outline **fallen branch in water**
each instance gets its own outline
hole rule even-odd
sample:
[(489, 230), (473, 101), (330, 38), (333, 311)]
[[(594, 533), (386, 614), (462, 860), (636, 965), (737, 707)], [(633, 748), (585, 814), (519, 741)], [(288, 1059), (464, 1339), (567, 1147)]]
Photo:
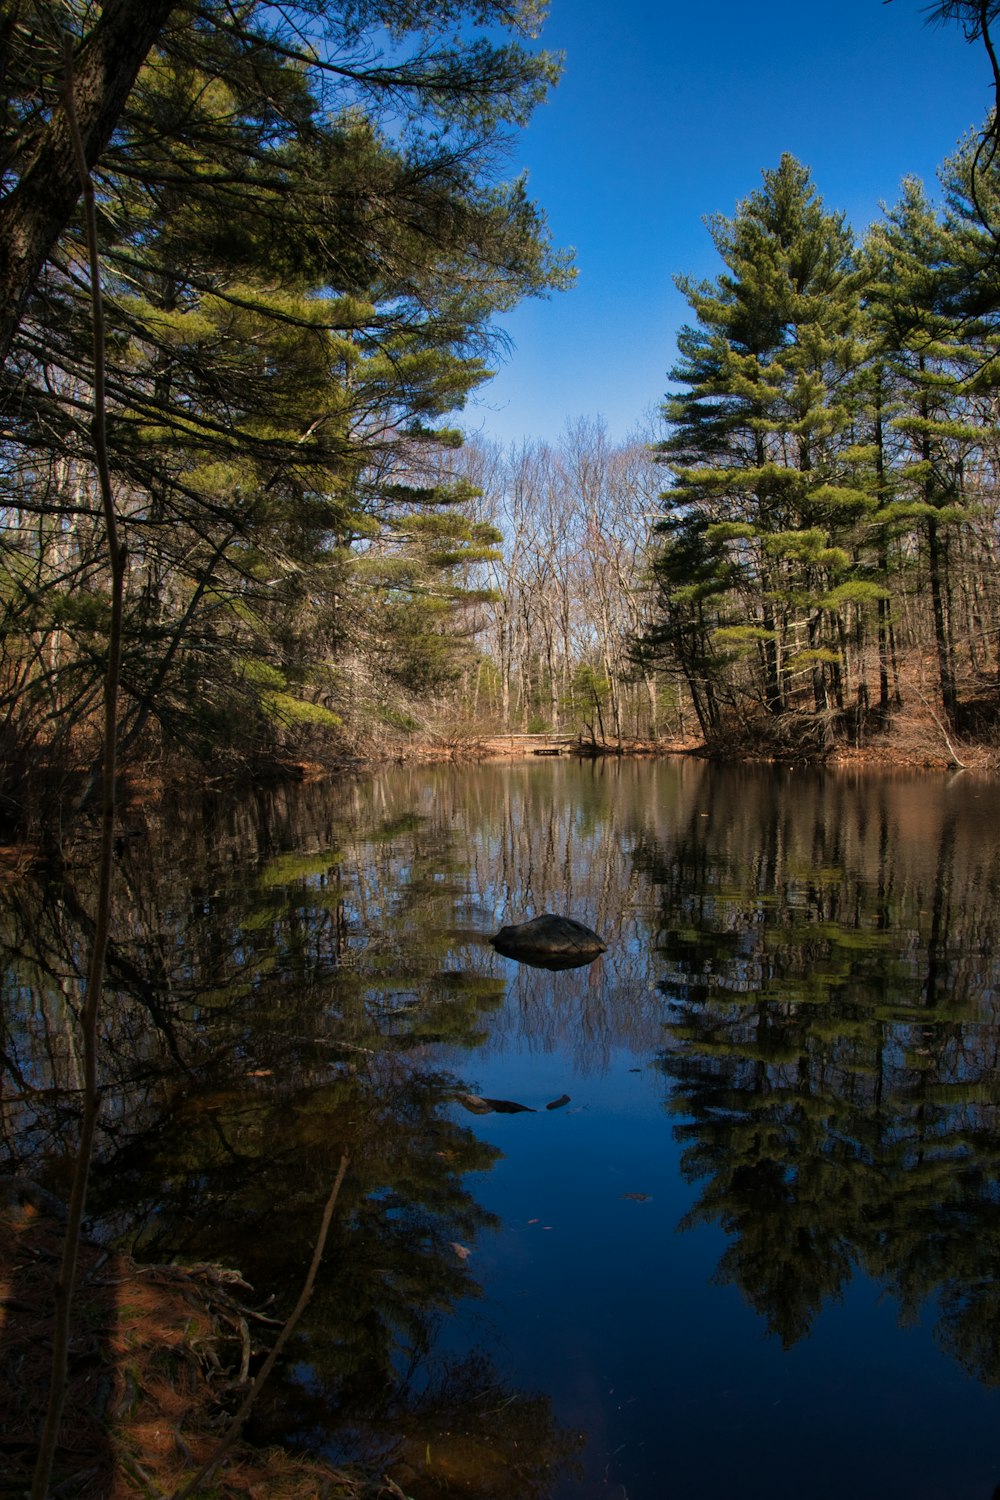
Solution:
[[(262, 1360), (284, 1322), (247, 1305), (242, 1297), (253, 1290), (238, 1273), (214, 1263), (138, 1266), (129, 1255), (83, 1238), (80, 1245), (69, 1387), (63, 1413), (57, 1479), (48, 1495), (132, 1496), (166, 1500), (217, 1448), (219, 1439), (249, 1387), (243, 1375), (244, 1321), (248, 1322), (254, 1351), (263, 1332)], [(28, 1496), (51, 1367), (51, 1314), (62, 1249), (63, 1223), (48, 1204), (39, 1209), (30, 1188), (11, 1191), (0, 1205), (0, 1283), (9, 1290), (0, 1314), (0, 1368), (17, 1369), (19, 1378), (5, 1387), (0, 1405), (0, 1495)], [(384, 1500), (385, 1488), (372, 1477), (346, 1472), (324, 1459), (289, 1452), (280, 1445), (259, 1450), (243, 1437), (229, 1452), (207, 1490), (219, 1500), (245, 1500), (253, 1493), (273, 1500), (313, 1500), (325, 1494), (340, 1500)], [(229, 1409), (220, 1426), (221, 1407)]]
[(248, 1416), (280, 1353), (294, 1330), (312, 1295), (335, 1207), (348, 1165), (348, 1153), (344, 1152), (341, 1157), (338, 1172), (325, 1207), (308, 1274), (298, 1301), (259, 1372), (249, 1392), (215, 1451), (186, 1485), (171, 1496), (171, 1500), (188, 1500), (203, 1483), (212, 1476), (227, 1453), (239, 1437)]

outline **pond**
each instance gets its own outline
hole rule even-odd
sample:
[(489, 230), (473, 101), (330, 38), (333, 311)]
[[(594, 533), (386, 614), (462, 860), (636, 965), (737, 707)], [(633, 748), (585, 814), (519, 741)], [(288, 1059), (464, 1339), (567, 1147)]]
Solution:
[[(90, 1204), (96, 1230), (148, 1260), (221, 1260), (286, 1309), (295, 1300), (342, 1151), (350, 1162), (319, 1284), (287, 1362), (256, 1415), (256, 1433), (391, 1473), (406, 1493), (504, 1500), (840, 1500), (989, 1500), (1000, 1477), (1000, 788), (972, 778), (715, 767), (684, 760), (396, 769), (339, 784), (286, 787), (241, 800), (206, 793), (125, 818), (105, 1019), (104, 1115)], [(2, 1144), (7, 1166), (64, 1193), (79, 1071), (72, 1024), (93, 907), (92, 869), (84, 856), (55, 878), (12, 881), (0, 895), (4, 967)], [(549, 972), (498, 955), (487, 941), (501, 926), (548, 910), (575, 917), (598, 931), (608, 951), (582, 968)]]

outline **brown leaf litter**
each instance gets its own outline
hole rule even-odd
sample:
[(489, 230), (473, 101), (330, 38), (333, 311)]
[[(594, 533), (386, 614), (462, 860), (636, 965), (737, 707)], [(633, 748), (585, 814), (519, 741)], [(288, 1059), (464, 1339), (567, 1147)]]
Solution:
[[(237, 1273), (215, 1266), (140, 1266), (123, 1254), (86, 1240), (81, 1246), (70, 1355), (70, 1379), (51, 1493), (65, 1500), (146, 1500), (173, 1495), (213, 1452), (245, 1390), (259, 1344), (273, 1342), (275, 1322), (246, 1305), (250, 1289)], [(24, 1191), (0, 1210), (0, 1476), (0, 1497), (27, 1494), (47, 1399), (52, 1348), (52, 1307), (62, 1251), (62, 1225), (45, 1207), (45, 1194)], [(324, 1464), (276, 1450), (260, 1451), (243, 1441), (230, 1450), (209, 1489), (216, 1500), (350, 1500), (401, 1493), (390, 1482), (373, 1486)]]

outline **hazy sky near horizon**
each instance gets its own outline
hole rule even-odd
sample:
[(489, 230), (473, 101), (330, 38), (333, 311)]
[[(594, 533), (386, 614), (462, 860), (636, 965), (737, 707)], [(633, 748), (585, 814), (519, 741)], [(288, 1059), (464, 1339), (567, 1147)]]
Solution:
[(555, 244), (575, 247), (578, 276), (572, 291), (526, 302), (499, 322), (513, 343), (498, 372), (463, 413), (463, 427), (507, 443), (536, 438), (555, 440), (576, 417), (603, 417), (615, 440), (642, 423), (663, 399), (688, 305), (672, 283), (676, 273), (713, 277), (721, 267), (703, 220), (710, 213), (731, 214), (787, 150), (809, 167), (826, 208), (844, 211), (858, 234), (878, 215), (880, 202), (894, 203), (902, 177), (915, 174), (937, 195), (936, 170), (966, 132), (983, 121), (991, 102), (991, 74), (983, 46), (966, 42), (959, 26), (927, 26), (923, 0), (685, 0), (553, 0), (541, 44), (566, 55), (563, 79), (514, 142), (509, 171), (528, 170), (530, 195), (544, 208)]

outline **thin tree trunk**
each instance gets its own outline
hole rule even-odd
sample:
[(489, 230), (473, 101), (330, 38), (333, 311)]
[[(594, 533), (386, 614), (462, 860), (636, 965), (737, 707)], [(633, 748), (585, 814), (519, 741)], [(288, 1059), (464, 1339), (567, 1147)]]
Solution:
[(956, 689), (951, 655), (949, 649), (949, 634), (945, 601), (945, 588), (944, 583), (945, 561), (937, 521), (933, 517), (928, 520), (927, 533), (928, 539), (929, 573), (935, 641), (938, 664), (940, 694), (945, 716), (950, 726), (954, 727), (957, 704)]
[(72, 56), (66, 48), (65, 114), (75, 153), (85, 205), (91, 284), (94, 362), (94, 404), (93, 439), (110, 563), (112, 610), (108, 642), (104, 694), (103, 759), (100, 850), (98, 865), (98, 897), (82, 1021), (84, 1056), (83, 1110), (79, 1143), (68, 1210), (62, 1261), (55, 1294), (52, 1369), (47, 1411), (31, 1491), (32, 1500), (45, 1500), (50, 1484), (66, 1393), (71, 1319), (79, 1245), (100, 1105), (97, 1081), (98, 1021), (111, 916), (116, 779), (117, 709), (120, 674), (126, 553), (119, 537), (108, 462), (105, 402), (105, 336), (94, 193), (75, 116)]

